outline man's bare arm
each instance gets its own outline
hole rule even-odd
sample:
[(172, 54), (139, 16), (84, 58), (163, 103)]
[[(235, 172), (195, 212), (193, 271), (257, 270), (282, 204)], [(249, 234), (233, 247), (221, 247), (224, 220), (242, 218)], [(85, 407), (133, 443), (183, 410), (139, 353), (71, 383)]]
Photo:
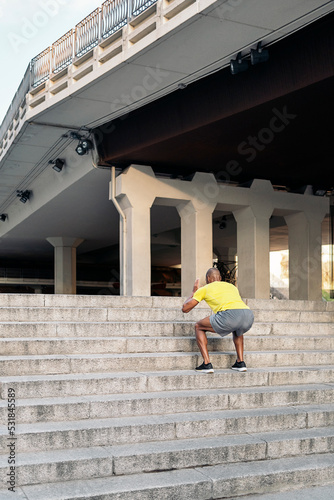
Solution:
[(198, 290), (199, 286), (199, 279), (196, 279), (195, 284), (194, 282), (193, 292), (191, 296), (187, 298), (187, 299), (184, 303), (182, 308), (182, 312), (187, 313), (191, 311), (194, 307), (196, 307), (199, 302), (195, 299), (193, 299), (193, 294)]

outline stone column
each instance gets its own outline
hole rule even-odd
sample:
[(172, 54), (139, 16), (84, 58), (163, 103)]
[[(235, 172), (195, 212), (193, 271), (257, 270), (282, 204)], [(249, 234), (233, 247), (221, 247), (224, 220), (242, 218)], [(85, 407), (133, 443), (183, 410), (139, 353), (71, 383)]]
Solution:
[(126, 218), (126, 231), (123, 232), (123, 222), (121, 221), (120, 241), (121, 253), (125, 242), (125, 263), (121, 261), (121, 274), (125, 273), (125, 283), (126, 295), (131, 296), (151, 296), (151, 245), (150, 222), (150, 210), (155, 198), (155, 177), (151, 167), (139, 166), (136, 165), (131, 167), (116, 179), (117, 196), (117, 200)]
[(245, 208), (233, 212), (237, 222), (238, 273), (238, 288), (242, 296), (246, 298), (258, 298), (269, 299), (270, 295), (270, 283), (269, 230), (269, 219), (272, 211), (264, 208), (262, 212), (249, 206)]
[(76, 249), (84, 240), (79, 238), (61, 237), (48, 237), (47, 240), (50, 244), (54, 246), (54, 270), (55, 290), (55, 294), (76, 294)]
[[(125, 202), (124, 197), (120, 204), (126, 217), (126, 233), (123, 238), (126, 238), (126, 266), (125, 270), (126, 280), (126, 295), (131, 296), (151, 296), (151, 246), (150, 223), (150, 209), (151, 205), (142, 200), (142, 203), (137, 203), (132, 206)], [(125, 242), (121, 242), (122, 247)], [(122, 239), (123, 233), (120, 234)]]
[(321, 300), (322, 296), (322, 278), (321, 255), (322, 234), (321, 233), (321, 224), (325, 214), (315, 210), (311, 212), (300, 212), (286, 216), (285, 217), (288, 226), (289, 236), (289, 298), (298, 300)]
[(269, 221), (273, 211), (273, 207), (272, 200), (274, 191), (270, 181), (255, 179), (252, 184), (247, 194), (248, 200), (247, 206), (233, 210), (233, 214), (237, 222), (238, 275), (238, 288), (242, 297), (249, 298), (257, 298), (270, 299), (270, 229)]
[(199, 277), (201, 286), (205, 284), (205, 274), (208, 268), (212, 267), (213, 263), (212, 224), (212, 213), (216, 205), (208, 203), (204, 204), (195, 200), (178, 204), (177, 209), (181, 218), (181, 266), (182, 270), (181, 279), (181, 292), (182, 296), (187, 296), (191, 294), (194, 282)]

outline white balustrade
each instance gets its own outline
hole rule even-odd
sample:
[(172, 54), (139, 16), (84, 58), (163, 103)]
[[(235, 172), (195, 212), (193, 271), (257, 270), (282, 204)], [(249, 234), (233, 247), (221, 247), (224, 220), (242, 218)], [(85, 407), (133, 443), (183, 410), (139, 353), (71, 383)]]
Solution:
[(72, 63), (73, 57), (73, 51), (74, 31), (72, 28), (52, 45), (52, 65), (51, 67), (52, 73), (56, 73), (60, 71)]
[(32, 59), (31, 64), (31, 86), (36, 87), (49, 78), (51, 65), (51, 47), (49, 47)]
[(99, 40), (100, 32), (100, 8), (97, 8), (88, 16), (75, 26), (75, 56), (79, 57), (83, 55), (97, 45)]
[(101, 34), (102, 38), (107, 38), (127, 24), (128, 16), (128, 0), (107, 0), (102, 4), (101, 11)]
[(60, 38), (54, 43), (32, 59), (18, 91), (20, 95), (15, 97), (0, 127), (0, 138), (1, 142), (0, 153), (3, 151), (7, 144), (5, 139), (6, 133), (14, 118), (17, 114), (29, 90), (36, 88), (50, 78), (52, 74), (58, 73), (72, 63), (75, 57), (80, 57), (125, 26), (132, 18), (137, 16), (159, 0), (106, 0), (103, 4)]

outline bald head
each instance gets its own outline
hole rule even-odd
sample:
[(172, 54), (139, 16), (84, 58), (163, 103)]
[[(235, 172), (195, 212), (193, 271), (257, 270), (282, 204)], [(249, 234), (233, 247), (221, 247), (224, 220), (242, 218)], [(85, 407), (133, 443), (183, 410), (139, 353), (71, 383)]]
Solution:
[(209, 283), (216, 281), (221, 281), (222, 279), (221, 275), (218, 269), (216, 268), (209, 268), (206, 274), (206, 282)]

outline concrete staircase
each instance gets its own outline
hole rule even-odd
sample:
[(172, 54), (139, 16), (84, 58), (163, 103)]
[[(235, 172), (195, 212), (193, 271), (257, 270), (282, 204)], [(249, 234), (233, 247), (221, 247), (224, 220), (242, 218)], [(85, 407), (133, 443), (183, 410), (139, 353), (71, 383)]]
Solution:
[[(202, 362), (194, 336), (194, 321), (210, 313), (204, 303), (187, 315), (181, 312), (182, 299), (165, 297), (137, 298), (102, 296), (13, 295), (1, 295), (0, 322), (0, 340), (1, 426), (0, 499), (53, 500), (185, 500), (253, 498), (266, 499), (279, 492), (321, 486), (321, 499), (334, 482), (334, 303), (291, 301), (247, 300), (255, 315), (255, 325), (245, 337), (247, 373), (231, 371), (235, 356), (231, 335), (223, 339), (215, 335), (209, 336), (209, 348), (215, 373), (211, 375), (195, 373), (194, 368)], [(7, 399), (15, 390), (15, 435), (9, 435)], [(15, 493), (8, 491), (10, 442), (14, 453), (15, 467), (12, 471)]]

